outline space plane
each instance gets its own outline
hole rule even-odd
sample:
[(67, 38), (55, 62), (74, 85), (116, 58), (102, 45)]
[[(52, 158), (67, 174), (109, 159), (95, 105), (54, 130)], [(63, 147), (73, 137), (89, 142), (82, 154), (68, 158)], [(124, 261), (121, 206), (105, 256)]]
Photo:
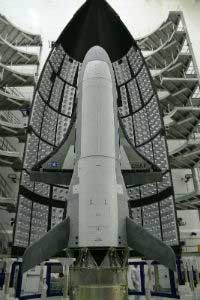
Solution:
[[(117, 108), (117, 97), (116, 82), (110, 57), (104, 48), (97, 45), (90, 48), (84, 58), (78, 77), (76, 104), (71, 123), (61, 144), (49, 155), (34, 165), (31, 172), (31, 180), (51, 184), (64, 184), (69, 186), (66, 204), (66, 218), (60, 223), (27, 248), (23, 257), (23, 273), (44, 261), (49, 259), (65, 249), (70, 249), (75, 251), (83, 249), (90, 249), (94, 259), (104, 251), (111, 249), (119, 250), (126, 249), (133, 249), (147, 259), (155, 260), (172, 270), (176, 270), (176, 261), (174, 251), (163, 242), (135, 223), (133, 219), (129, 217), (128, 202), (129, 198), (126, 187), (128, 185), (140, 185), (162, 180), (162, 173), (159, 167), (154, 164), (135, 149), (128, 137)], [(65, 169), (65, 162), (71, 146), (74, 146), (75, 157), (73, 169)], [(121, 167), (122, 145), (129, 162), (130, 167), (127, 171)]]

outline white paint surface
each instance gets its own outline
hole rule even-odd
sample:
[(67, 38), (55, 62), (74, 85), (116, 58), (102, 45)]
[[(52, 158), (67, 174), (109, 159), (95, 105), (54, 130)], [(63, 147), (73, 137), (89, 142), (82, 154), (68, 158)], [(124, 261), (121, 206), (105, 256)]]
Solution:
[(79, 162), (79, 192), (79, 247), (93, 246), (96, 247), (100, 246), (109, 247), (116, 247), (118, 244), (118, 207), (116, 183), (115, 165), (115, 161), (109, 158), (95, 157), (81, 159)]
[(81, 113), (81, 155), (78, 164), (79, 190), (79, 247), (107, 247), (114, 247), (118, 245), (118, 188), (116, 178), (116, 150), (114, 112), (112, 81), (111, 75), (108, 64), (102, 61), (91, 61), (86, 66), (83, 77), (82, 90), (82, 101), (78, 102), (82, 109), (78, 111)]
[(93, 61), (88, 63), (85, 72), (83, 79), (82, 96), (82, 102), (81, 147), (81, 158), (86, 156), (95, 155), (101, 155), (110, 157), (115, 158), (115, 127), (114, 122), (113, 99), (112, 81), (111, 76), (108, 65), (104, 62), (100, 61)]

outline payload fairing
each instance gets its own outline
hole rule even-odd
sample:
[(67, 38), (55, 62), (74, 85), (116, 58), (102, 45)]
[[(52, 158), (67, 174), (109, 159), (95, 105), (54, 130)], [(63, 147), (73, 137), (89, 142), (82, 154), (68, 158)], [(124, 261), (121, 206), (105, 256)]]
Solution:
[[(127, 257), (127, 248), (132, 248), (149, 259), (155, 259), (172, 269), (175, 269), (175, 257), (170, 247), (165, 244), (173, 245), (177, 244), (177, 236), (172, 189), (166, 151), (163, 125), (160, 116), (157, 96), (153, 87), (151, 77), (142, 55), (135, 42), (117, 16), (105, 1), (90, 0), (85, 3), (60, 36), (47, 60), (38, 85), (30, 124), (33, 132), (28, 137), (25, 158), (26, 173), (22, 178), (15, 231), (15, 246), (20, 245), (20, 231), (24, 211), (30, 211), (30, 231), (27, 245), (31, 244), (24, 254), (23, 270), (25, 271), (44, 260), (67, 248), (69, 253), (77, 258), (75, 266), (71, 273), (72, 281), (79, 285), (92, 286), (125, 285)], [(40, 239), (36, 241), (37, 218), (36, 207), (49, 206), (47, 233), (42, 232)], [(56, 226), (50, 225), (53, 205), (64, 208), (63, 221)], [(66, 197), (61, 201), (54, 201), (54, 191), (69, 187)], [(44, 188), (49, 187), (49, 194), (39, 196), (39, 183)], [(135, 208), (141, 212), (141, 224), (132, 214)], [(73, 105), (70, 117), (65, 105), (72, 99)], [(33, 154), (34, 159), (28, 160), (31, 150), (35, 146), (37, 150)], [(69, 167), (69, 156), (73, 152), (74, 164)], [(63, 128), (64, 138), (58, 139), (60, 127)], [(40, 155), (45, 143), (48, 151)], [(32, 209), (26, 204), (32, 202)], [(149, 221), (146, 216), (150, 210)], [(120, 277), (116, 279), (116, 270)]]
[[(66, 248), (76, 249), (87, 248), (96, 248), (96, 253), (106, 248), (125, 248), (129, 246), (150, 259), (157, 260), (171, 269), (176, 270), (175, 256), (171, 248), (134, 223), (129, 217), (128, 204), (128, 196), (121, 170), (120, 153), (120, 145), (126, 137), (120, 137), (120, 132), (124, 132), (123, 125), (119, 125), (119, 117), (117, 111), (117, 97), (116, 86), (111, 61), (103, 48), (97, 46), (91, 48), (84, 59), (78, 82), (78, 98), (76, 122), (70, 128), (64, 140), (55, 152), (34, 166), (32, 173), (32, 179), (55, 184), (55, 177), (61, 173), (62, 182), (66, 184), (69, 179), (65, 177), (63, 166), (70, 146), (75, 144), (75, 158), (74, 169), (69, 188), (67, 203), (67, 215), (64, 221), (28, 248), (24, 253), (24, 272)], [(144, 158), (130, 144), (132, 162), (142, 173), (137, 173), (135, 168), (131, 171), (138, 174), (143, 185), (143, 174), (146, 173), (145, 181), (149, 178), (150, 183), (154, 178), (154, 173), (161, 173), (151, 162)], [(72, 135), (74, 127), (76, 132), (73, 140)], [(59, 164), (60, 169), (56, 169)]]

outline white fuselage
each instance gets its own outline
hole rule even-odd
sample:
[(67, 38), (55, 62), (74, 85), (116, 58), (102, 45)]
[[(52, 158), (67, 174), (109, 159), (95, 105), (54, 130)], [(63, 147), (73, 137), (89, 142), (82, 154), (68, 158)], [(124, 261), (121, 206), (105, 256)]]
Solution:
[(76, 126), (76, 144), (75, 149), (76, 157), (73, 176), (70, 184), (67, 210), (70, 217), (70, 232), (69, 247), (73, 248), (90, 247), (124, 247), (126, 244), (126, 228), (125, 221), (128, 214), (128, 198), (121, 170), (119, 155), (119, 133), (118, 135), (119, 123), (117, 113), (117, 106), (115, 80), (111, 63), (106, 51), (97, 46), (91, 49), (87, 54), (83, 63), (79, 76), (77, 117)]
[(108, 64), (102, 61), (92, 61), (87, 64), (83, 77), (82, 88), (82, 98), (81, 121), (82, 125), (81, 140), (81, 151), (80, 158), (78, 162), (79, 192), (79, 246), (116, 246), (118, 242), (118, 213), (116, 169), (116, 142), (115, 128), (113, 95), (112, 80)]

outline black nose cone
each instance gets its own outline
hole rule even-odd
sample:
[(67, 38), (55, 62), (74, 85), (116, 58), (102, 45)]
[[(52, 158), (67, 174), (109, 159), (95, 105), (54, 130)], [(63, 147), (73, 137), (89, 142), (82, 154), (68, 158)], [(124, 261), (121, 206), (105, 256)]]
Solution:
[(82, 62), (88, 50), (94, 46), (98, 45), (105, 49), (112, 61), (117, 60), (127, 53), (130, 48), (134, 43), (133, 39), (125, 26), (116, 13), (111, 7), (105, 0), (87, 0), (83, 6), (79, 9), (62, 33), (59, 40), (66, 52), (75, 59)]

